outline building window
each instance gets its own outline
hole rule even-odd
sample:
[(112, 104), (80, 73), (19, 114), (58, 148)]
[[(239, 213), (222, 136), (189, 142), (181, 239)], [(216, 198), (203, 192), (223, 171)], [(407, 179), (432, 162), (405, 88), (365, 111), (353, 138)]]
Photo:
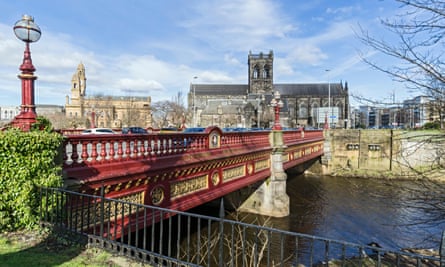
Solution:
[(259, 77), (260, 70), (259, 69), (257, 66), (255, 66), (253, 72), (253, 77), (254, 79), (258, 79)]
[(270, 68), (267, 66), (266, 65), (263, 71), (263, 78), (270, 78)]
[(305, 104), (301, 104), (299, 105), (298, 116), (300, 118), (306, 118), (307, 116), (307, 106), (306, 108)]

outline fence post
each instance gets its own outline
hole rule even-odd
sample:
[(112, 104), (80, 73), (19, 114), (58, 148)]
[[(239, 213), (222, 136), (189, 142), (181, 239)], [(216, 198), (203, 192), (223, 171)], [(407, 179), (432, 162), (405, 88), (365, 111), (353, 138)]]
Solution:
[(224, 258), (223, 254), (224, 248), (224, 219), (225, 213), (224, 204), (224, 200), (222, 196), (220, 204), (220, 209), (219, 213), (220, 221), (219, 234), (220, 238), (219, 243), (219, 266), (222, 267), (224, 266), (224, 261), (223, 263)]
[(442, 235), (441, 239), (439, 252), (440, 258), (440, 265), (441, 267), (445, 267), (445, 229), (442, 233)]
[(102, 184), (100, 194), (101, 198), (100, 211), (100, 234), (101, 240), (104, 236), (104, 201), (105, 199), (104, 184)]

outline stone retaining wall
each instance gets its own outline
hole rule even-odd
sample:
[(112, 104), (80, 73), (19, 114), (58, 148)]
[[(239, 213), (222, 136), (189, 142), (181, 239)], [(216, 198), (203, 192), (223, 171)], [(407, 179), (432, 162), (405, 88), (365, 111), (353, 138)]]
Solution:
[(442, 164), (442, 158), (445, 154), (444, 143), (444, 133), (436, 132), (389, 130), (367, 130), (345, 129), (325, 131), (325, 154), (322, 160), (323, 167), (323, 173), (331, 175), (353, 173), (356, 175), (358, 170), (365, 174), (374, 172), (383, 173), (392, 173), (395, 175), (404, 175), (414, 168), (429, 168)]

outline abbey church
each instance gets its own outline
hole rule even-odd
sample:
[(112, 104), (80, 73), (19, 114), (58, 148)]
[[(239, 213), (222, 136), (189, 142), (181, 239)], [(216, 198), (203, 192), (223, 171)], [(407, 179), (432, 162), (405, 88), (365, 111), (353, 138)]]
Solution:
[(87, 96), (87, 91), (85, 69), (84, 65), (80, 63), (71, 80), (71, 98), (68, 96), (66, 97), (65, 112), (67, 118), (74, 127), (105, 127), (118, 128), (137, 125), (146, 128), (152, 126), (151, 105), (151, 97), (118, 96), (120, 97), (103, 95), (91, 96)]
[(188, 99), (188, 104), (192, 111), (193, 120), (192, 125), (205, 127), (211, 125), (216, 125), (220, 127), (236, 127), (249, 128), (254, 127), (269, 128), (273, 124), (274, 112), (271, 103), (274, 92), (279, 91), (283, 106), (280, 113), (280, 121), (283, 127), (324, 127), (327, 123), (334, 128), (347, 128), (349, 121), (349, 96), (347, 83), (275, 83), (273, 65), (274, 55), (271, 50), (268, 54), (248, 52), (248, 84), (190, 84)]

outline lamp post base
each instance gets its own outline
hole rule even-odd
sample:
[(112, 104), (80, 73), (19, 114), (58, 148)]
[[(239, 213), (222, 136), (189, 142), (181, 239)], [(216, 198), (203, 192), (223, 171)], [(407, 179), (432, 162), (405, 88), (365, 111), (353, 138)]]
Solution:
[(10, 124), (12, 127), (21, 129), (23, 131), (29, 131), (31, 128), (32, 124), (36, 123), (36, 117), (37, 117), (35, 113), (31, 111), (27, 111), (29, 112), (22, 112), (13, 119)]

